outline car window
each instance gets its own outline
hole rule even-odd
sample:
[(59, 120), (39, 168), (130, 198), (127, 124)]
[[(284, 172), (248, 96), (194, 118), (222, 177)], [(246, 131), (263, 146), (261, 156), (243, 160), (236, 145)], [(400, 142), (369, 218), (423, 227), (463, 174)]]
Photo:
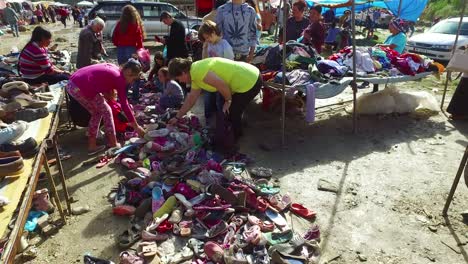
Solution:
[(160, 5), (144, 5), (140, 8), (142, 8), (142, 13), (143, 17), (159, 17), (162, 11)]
[(124, 4), (116, 4), (114, 5), (104, 5), (100, 8), (97, 9), (96, 12), (97, 15), (103, 15), (108, 18), (120, 17), (122, 12), (122, 8), (124, 7)]
[[(453, 35), (457, 34), (458, 26), (459, 22), (451, 21), (441, 21), (432, 27), (428, 32), (434, 33), (449, 34)], [(468, 36), (468, 22), (463, 22), (460, 31), (460, 35), (464, 35)]]
[(162, 5), (161, 7), (162, 11), (165, 11), (169, 13), (173, 16), (176, 16), (180, 13), (179, 10), (174, 7), (170, 5)]

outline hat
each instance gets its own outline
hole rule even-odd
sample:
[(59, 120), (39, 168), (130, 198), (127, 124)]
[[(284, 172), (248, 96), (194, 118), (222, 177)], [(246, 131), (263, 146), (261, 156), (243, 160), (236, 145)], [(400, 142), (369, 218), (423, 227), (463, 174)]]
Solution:
[(169, 12), (165, 11), (163, 11), (160, 16), (160, 21), (163, 21), (163, 19), (172, 18), (171, 14)]
[(405, 21), (400, 18), (395, 18), (390, 21), (390, 25), (391, 25), (395, 28), (401, 32), (406, 32), (407, 30), (407, 25)]

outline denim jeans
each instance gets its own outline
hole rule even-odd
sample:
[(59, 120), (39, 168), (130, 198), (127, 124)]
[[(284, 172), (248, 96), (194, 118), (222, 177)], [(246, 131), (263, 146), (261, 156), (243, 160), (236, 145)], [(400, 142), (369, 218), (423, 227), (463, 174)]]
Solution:
[(117, 60), (119, 65), (122, 64), (126, 63), (128, 60), (128, 59), (132, 57), (132, 55), (136, 53), (136, 47), (130, 46), (119, 46), (121, 47), (117, 47)]
[(10, 23), (10, 26), (14, 36), (19, 37), (18, 23), (16, 22), (14, 23)]

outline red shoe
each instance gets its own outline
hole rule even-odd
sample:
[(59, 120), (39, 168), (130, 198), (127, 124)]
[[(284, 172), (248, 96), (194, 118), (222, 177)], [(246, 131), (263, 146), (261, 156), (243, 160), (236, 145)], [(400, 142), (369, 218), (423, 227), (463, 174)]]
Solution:
[(120, 205), (113, 208), (113, 214), (121, 216), (129, 216), (134, 214), (136, 209), (135, 207), (128, 205)]
[(311, 219), (315, 218), (316, 214), (315, 212), (306, 208), (301, 204), (296, 203), (292, 203), (290, 207), (291, 212), (295, 213), (295, 214), (307, 219)]
[(173, 224), (171, 224), (171, 223), (167, 221), (169, 220), (164, 220), (156, 229), (157, 232), (159, 233), (163, 233), (168, 232), (173, 230)]

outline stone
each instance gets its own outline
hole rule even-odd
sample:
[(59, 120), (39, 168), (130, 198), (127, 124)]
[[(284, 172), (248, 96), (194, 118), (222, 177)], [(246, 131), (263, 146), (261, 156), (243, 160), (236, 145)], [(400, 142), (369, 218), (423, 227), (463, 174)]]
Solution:
[(87, 205), (85, 206), (81, 206), (73, 207), (72, 210), (71, 209), (73, 215), (79, 215), (89, 212), (91, 210), (89, 206)]
[(318, 190), (331, 192), (336, 193), (338, 192), (338, 188), (336, 184), (329, 181), (325, 179), (319, 179), (318, 186)]
[(358, 259), (362, 262), (366, 262), (367, 260), (367, 256), (363, 254), (358, 254)]

